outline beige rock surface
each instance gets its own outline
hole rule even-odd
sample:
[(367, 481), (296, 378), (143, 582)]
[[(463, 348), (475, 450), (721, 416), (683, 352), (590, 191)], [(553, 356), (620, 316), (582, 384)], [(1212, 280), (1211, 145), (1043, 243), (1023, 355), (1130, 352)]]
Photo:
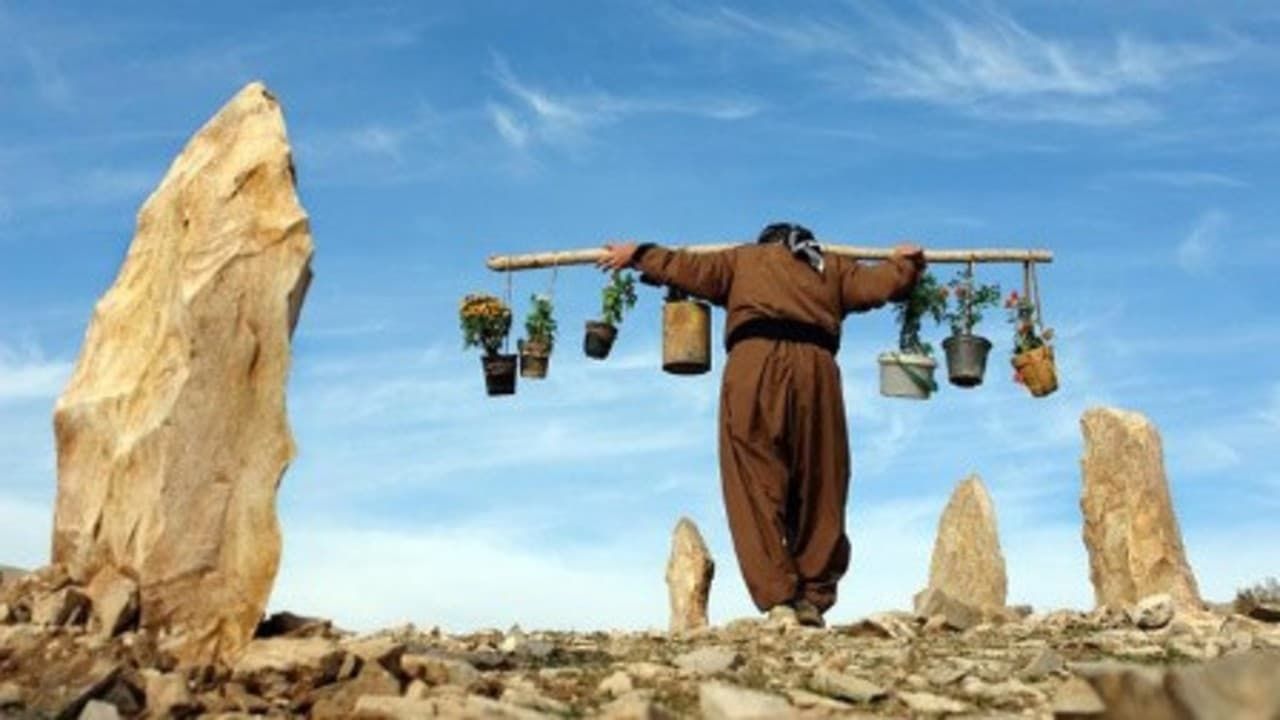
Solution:
[(1007, 582), (1005, 562), (999, 543), (997, 522), (993, 501), (976, 473), (958, 483), (941, 516), (931, 562), (928, 589), (941, 591), (953, 599), (978, 608), (1001, 608), (1006, 604)]
[(1111, 408), (1094, 408), (1085, 412), (1081, 420), (1085, 449), (1082, 459), (1083, 487), (1081, 506), (1084, 517), (1083, 539), (1090, 559), (1090, 575), (1097, 605), (1126, 608), (1151, 595), (1167, 593), (1178, 609), (1199, 609), (1203, 607), (1196, 581), (1188, 564), (1165, 473), (1160, 436), (1152, 423), (1139, 413)]
[(290, 340), (310, 278), (311, 241), (307, 217), (296, 196), (294, 170), (280, 105), (261, 83), (246, 86), (193, 137), (138, 213), (136, 234), (115, 282), (95, 308), (74, 374), (55, 408), (58, 478), (53, 541), (53, 562), (66, 563), (77, 582), (89, 583), (102, 571), (122, 571), (139, 582), (141, 625), (168, 629), (186, 639), (174, 649), (184, 663), (234, 655), (250, 638), (262, 614), (277, 571), (281, 544), (275, 508), (276, 488), (295, 451), (286, 416), (285, 383), (290, 361)]
[(666, 571), (666, 580), (669, 591), (671, 616), (670, 621), (670, 632), (677, 633), (697, 630), (708, 626), (708, 602), (711, 585), (714, 575), (714, 562), (696, 525), (687, 518), (680, 518), (673, 532), (672, 547)]

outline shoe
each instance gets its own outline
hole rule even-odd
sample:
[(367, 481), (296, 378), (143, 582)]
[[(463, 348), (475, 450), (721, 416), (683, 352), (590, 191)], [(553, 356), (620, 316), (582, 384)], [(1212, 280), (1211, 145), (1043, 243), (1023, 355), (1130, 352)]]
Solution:
[(789, 605), (785, 604), (779, 604), (769, 609), (766, 616), (766, 624), (773, 627), (794, 627), (800, 624), (797, 615), (796, 609)]
[(794, 606), (794, 614), (798, 623), (803, 626), (809, 627), (824, 628), (825, 624), (822, 611), (810, 602), (802, 599), (797, 601)]

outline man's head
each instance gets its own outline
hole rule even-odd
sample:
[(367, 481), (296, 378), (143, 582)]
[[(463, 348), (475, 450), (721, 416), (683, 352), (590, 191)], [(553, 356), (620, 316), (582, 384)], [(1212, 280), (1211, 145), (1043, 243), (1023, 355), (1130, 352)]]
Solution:
[(774, 223), (765, 227), (758, 236), (758, 243), (784, 242), (790, 245), (799, 240), (814, 240), (814, 235), (808, 228), (794, 223)]

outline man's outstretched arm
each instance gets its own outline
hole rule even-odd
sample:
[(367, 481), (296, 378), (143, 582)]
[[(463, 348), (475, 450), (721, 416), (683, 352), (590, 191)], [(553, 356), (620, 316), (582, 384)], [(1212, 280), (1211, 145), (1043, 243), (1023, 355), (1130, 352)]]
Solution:
[(649, 281), (670, 286), (689, 294), (703, 298), (717, 305), (724, 305), (727, 299), (733, 276), (732, 250), (703, 253), (674, 250), (651, 244), (618, 243), (605, 245), (605, 254), (596, 264), (604, 270), (610, 270), (634, 267)]
[(874, 265), (868, 265), (855, 261), (848, 263), (841, 281), (841, 293), (845, 312), (862, 312), (877, 308), (888, 302), (906, 299), (923, 274), (926, 267), (923, 250), (914, 244), (901, 244), (894, 248), (888, 260)]

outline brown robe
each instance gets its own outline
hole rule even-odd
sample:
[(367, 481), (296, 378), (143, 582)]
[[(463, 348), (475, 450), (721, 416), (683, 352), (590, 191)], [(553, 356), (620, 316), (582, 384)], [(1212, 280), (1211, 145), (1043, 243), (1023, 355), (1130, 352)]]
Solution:
[[(844, 529), (849, 473), (849, 450), (840, 374), (832, 352), (812, 343), (749, 337), (732, 348), (724, 370), (720, 404), (719, 454), (724, 501), (739, 565), (753, 601), (761, 611), (804, 598), (824, 612), (836, 601), (836, 585), (849, 567), (850, 545)], [(912, 261), (898, 258), (871, 266), (827, 253), (822, 275), (778, 243), (739, 246), (715, 253), (693, 253), (646, 245), (633, 265), (650, 279), (706, 299), (726, 309), (725, 337), (747, 320), (762, 318), (794, 320), (818, 326), (838, 338), (843, 318), (850, 312), (865, 312), (906, 296), (921, 272)]]

